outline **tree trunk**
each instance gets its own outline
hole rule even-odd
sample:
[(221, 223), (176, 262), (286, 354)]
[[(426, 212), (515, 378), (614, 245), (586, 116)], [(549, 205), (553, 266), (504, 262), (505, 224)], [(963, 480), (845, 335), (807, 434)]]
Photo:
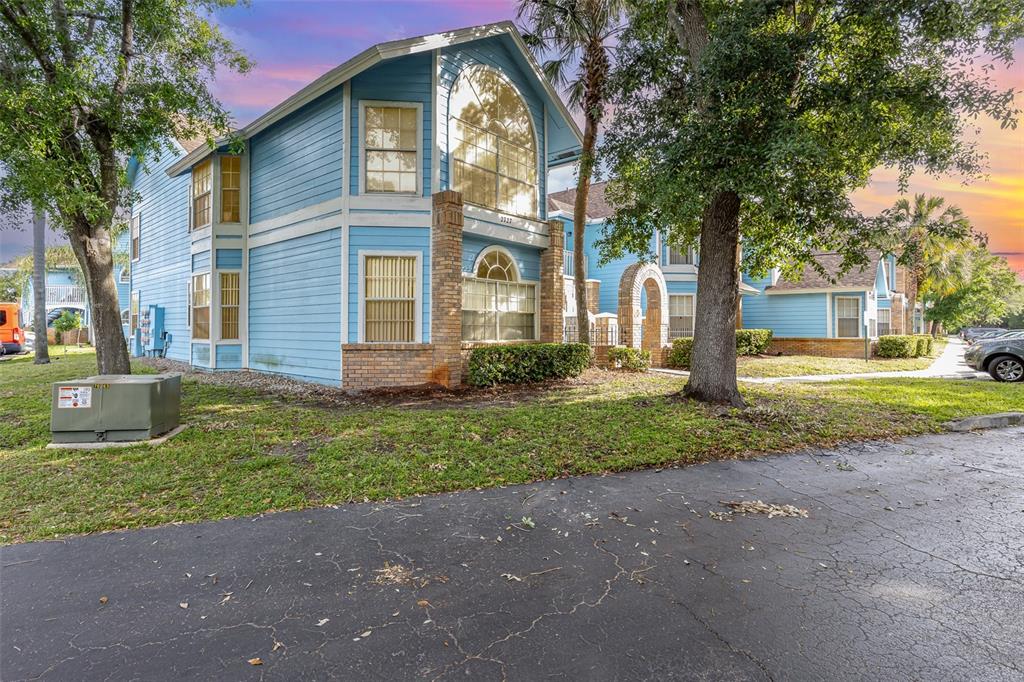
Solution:
[(932, 320), (931, 327), (931, 337), (936, 338), (941, 334), (941, 322), (937, 320)]
[(35, 209), (33, 215), (33, 330), (35, 338), (34, 343), (34, 364), (48, 364), (50, 360), (48, 351), (46, 299), (45, 262), (46, 249), (45, 244), (46, 220), (45, 214), (40, 209)]
[(99, 374), (130, 374), (131, 370), (127, 347), (122, 330), (120, 310), (114, 273), (112, 242), (109, 230), (98, 227), (90, 229), (77, 226), (70, 238), (71, 245), (83, 270), (90, 310), (90, 324), (97, 355), (97, 366)]
[(573, 230), (573, 254), (574, 284), (577, 318), (578, 342), (590, 345), (590, 335), (588, 305), (586, 286), (585, 243), (586, 213), (594, 162), (594, 151), (598, 123), (592, 115), (586, 115), (580, 166), (574, 207)]
[(694, 339), (689, 380), (684, 390), (686, 396), (705, 402), (741, 407), (746, 406), (737, 388), (735, 329), (739, 280), (739, 222), (740, 198), (734, 191), (722, 191), (714, 196), (702, 219), (696, 302)]

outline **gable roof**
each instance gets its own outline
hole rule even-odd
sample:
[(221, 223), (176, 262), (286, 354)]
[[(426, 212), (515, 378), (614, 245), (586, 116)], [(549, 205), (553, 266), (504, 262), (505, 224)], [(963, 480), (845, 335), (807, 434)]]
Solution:
[(835, 283), (823, 276), (810, 264), (805, 264), (800, 279), (779, 279), (775, 285), (766, 288), (766, 291), (779, 291), (813, 289), (837, 289), (841, 288), (860, 289), (874, 289), (878, 270), (878, 264), (882, 256), (881, 252), (875, 250), (868, 252), (869, 263), (859, 268), (855, 267), (838, 277), (843, 259), (842, 255), (835, 253), (813, 253), (814, 260), (818, 262), (826, 272), (836, 278)]
[[(582, 146), (582, 133), (557, 91), (545, 75), (512, 21), (504, 21), (495, 23), (380, 43), (367, 49), (321, 76), (237, 132), (243, 138), (249, 138), (308, 103), (382, 61), (408, 55), (420, 53), (495, 36), (509, 36), (519, 50), (550, 101), (568, 124), (570, 131), (578, 142), (577, 148)], [(180, 174), (211, 153), (211, 148), (201, 146), (188, 151), (185, 156), (167, 169), (167, 173), (172, 176)], [(575, 154), (564, 153), (559, 159), (559, 164), (574, 161)], [(217, 147), (227, 143), (225, 139), (217, 141)]]
[[(605, 197), (606, 182), (591, 183), (587, 204), (586, 215), (588, 219), (602, 219), (612, 216), (613, 210)], [(548, 194), (548, 211), (563, 211), (571, 216), (574, 210), (577, 191), (574, 187), (561, 191)]]

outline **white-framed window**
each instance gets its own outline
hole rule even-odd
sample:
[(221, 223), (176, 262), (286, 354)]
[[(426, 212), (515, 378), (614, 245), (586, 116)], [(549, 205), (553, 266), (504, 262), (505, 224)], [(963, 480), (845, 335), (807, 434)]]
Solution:
[(695, 249), (691, 247), (681, 249), (673, 246), (669, 246), (668, 259), (668, 265), (695, 265), (696, 259)]
[(836, 297), (835, 302), (836, 307), (837, 337), (842, 338), (856, 338), (860, 337), (860, 298), (856, 297)]
[(132, 217), (130, 225), (130, 260), (134, 262), (139, 260), (140, 256), (140, 229), (141, 215), (139, 214)]
[(131, 275), (129, 267), (125, 267), (120, 270), (119, 277), (119, 282), (122, 284), (129, 284), (131, 280)]
[(240, 284), (240, 272), (219, 272), (220, 296), (220, 308), (221, 323), (220, 339), (225, 340), (237, 340), (239, 336)]
[(695, 296), (691, 294), (669, 295), (669, 340), (684, 337), (692, 337), (694, 333), (694, 310)]
[(537, 338), (536, 319), (537, 296), (535, 283), (522, 281), (514, 259), (503, 249), (493, 247), (484, 251), (478, 258), (474, 273), (463, 277), (463, 306), (462, 315), (463, 341), (509, 341), (532, 340)]
[(210, 340), (210, 273), (192, 274), (191, 283), (191, 313), (190, 318), (192, 329), (192, 338), (196, 340)]
[(422, 157), (421, 123), (422, 119), (422, 103), (361, 101), (359, 121), (360, 135), (360, 193), (419, 195), (421, 189)]
[(449, 103), (449, 124), (451, 171), (451, 188), (462, 193), (465, 202), (486, 208), (529, 218), (538, 217), (537, 143), (529, 108), (514, 86), (498, 71), (489, 67), (476, 66), (463, 69), (451, 92)]
[(241, 156), (223, 156), (219, 158), (220, 170), (220, 181), (221, 213), (220, 222), (225, 223), (238, 223), (241, 219), (240, 204), (241, 182)]
[(208, 159), (192, 168), (191, 185), (191, 205), (190, 230), (197, 230), (209, 226), (212, 221), (212, 161)]
[(880, 308), (877, 312), (878, 316), (877, 323), (877, 332), (879, 336), (883, 336), (891, 334), (891, 309), (884, 309)]
[(360, 252), (359, 254), (359, 341), (366, 343), (416, 343), (422, 339), (420, 320), (422, 289), (421, 252)]
[(140, 291), (132, 291), (130, 295), (129, 320), (129, 328), (132, 335), (138, 329), (139, 325), (140, 297)]

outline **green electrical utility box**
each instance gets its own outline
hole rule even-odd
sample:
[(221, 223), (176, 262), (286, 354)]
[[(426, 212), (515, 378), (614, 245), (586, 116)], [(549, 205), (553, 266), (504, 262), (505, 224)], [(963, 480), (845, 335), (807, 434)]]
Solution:
[(181, 376), (176, 374), (153, 375), (100, 375), (85, 379), (54, 383), (52, 387), (51, 430), (54, 443), (73, 443), (119, 441), (144, 441), (167, 432), (179, 426)]

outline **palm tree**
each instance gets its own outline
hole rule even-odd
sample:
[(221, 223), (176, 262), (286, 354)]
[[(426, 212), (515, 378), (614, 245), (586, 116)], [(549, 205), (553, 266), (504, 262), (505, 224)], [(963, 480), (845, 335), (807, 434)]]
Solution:
[(578, 172), (573, 221), (574, 281), (579, 342), (589, 344), (589, 322), (584, 264), (586, 210), (595, 162), (595, 146), (607, 99), (607, 85), (612, 63), (611, 52), (616, 34), (621, 30), (624, 0), (519, 0), (518, 17), (526, 21), (525, 42), (542, 58), (547, 55), (554, 55), (543, 61), (543, 70), (549, 80), (568, 91), (570, 105), (582, 111), (584, 118), (584, 134)]
[(896, 219), (897, 228), (890, 236), (889, 250), (900, 254), (901, 261), (907, 266), (909, 274), (908, 308), (912, 313), (918, 300), (928, 295), (941, 296), (956, 288), (958, 279), (962, 280), (965, 273), (962, 254), (973, 245), (974, 235), (969, 221), (960, 208), (952, 205), (946, 207), (945, 198), (916, 194), (912, 201), (903, 197), (895, 203), (892, 211)]

